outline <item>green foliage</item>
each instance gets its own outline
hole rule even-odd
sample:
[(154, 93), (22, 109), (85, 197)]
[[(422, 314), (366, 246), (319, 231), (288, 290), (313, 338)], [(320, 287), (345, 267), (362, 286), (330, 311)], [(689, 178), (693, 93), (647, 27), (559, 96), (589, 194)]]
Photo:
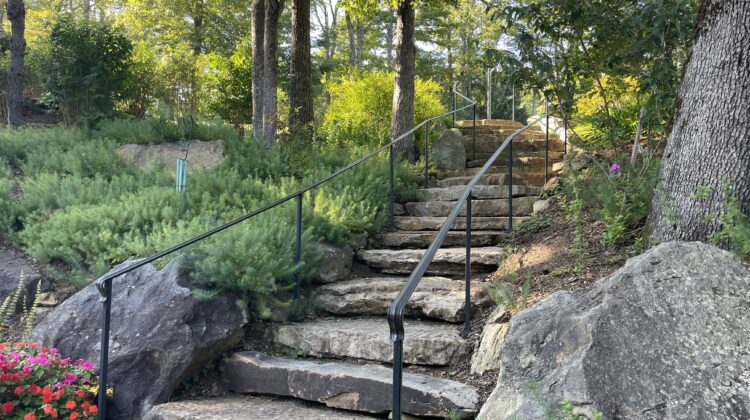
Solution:
[(723, 227), (720, 231), (710, 236), (710, 240), (715, 243), (728, 242), (735, 253), (743, 259), (750, 259), (750, 217), (742, 211), (741, 205), (731, 187), (726, 180), (723, 184), (724, 195), (726, 198), (726, 210), (718, 217)]
[[(631, 167), (622, 159), (615, 162), (611, 165), (597, 162), (594, 168), (582, 174), (570, 175), (577, 178), (568, 183), (568, 196), (571, 197), (570, 206), (574, 216), (583, 210), (590, 211), (597, 220), (601, 220), (606, 227), (601, 240), (607, 247), (613, 249), (629, 240), (634, 239), (645, 224), (650, 211), (653, 195), (658, 179), (661, 160), (654, 158), (645, 160), (643, 164), (636, 167)], [(581, 221), (581, 228), (585, 224)]]
[(488, 293), (491, 299), (498, 305), (506, 306), (505, 308), (512, 313), (519, 312), (527, 307), (532, 288), (531, 274), (528, 274), (521, 287), (519, 288), (513, 284), (518, 283), (518, 274), (515, 272), (508, 275), (503, 279), (494, 283), (487, 288)]
[(107, 24), (90, 20), (79, 20), (70, 15), (66, 15), (56, 22), (49, 36), (47, 49), (42, 68), (44, 85), (57, 101), (67, 122), (74, 122), (86, 114), (111, 114), (117, 101), (126, 97), (126, 87), (131, 76), (130, 72), (132, 44), (125, 36)]
[[(332, 99), (322, 123), (322, 132), (329, 141), (354, 145), (382, 145), (388, 141), (392, 115), (392, 101), (394, 85), (394, 73), (379, 71), (360, 73), (355, 71), (340, 77), (326, 84), (326, 90)], [(440, 100), (440, 86), (429, 80), (416, 79), (415, 84), (415, 124), (446, 111)]]
[(230, 57), (226, 58), (216, 53), (212, 53), (202, 56), (199, 62), (201, 90), (199, 96), (200, 108), (208, 113), (219, 116), (237, 126), (250, 123), (252, 119), (252, 68), (250, 42), (245, 40), (240, 46)]
[(532, 215), (524, 220), (515, 228), (513, 233), (520, 237), (531, 234), (539, 232), (551, 226), (551, 221), (546, 216), (538, 215)]
[[(30, 337), (31, 331), (34, 325), (35, 313), (41, 293), (41, 280), (37, 282), (35, 290), (31, 302), (27, 302), (28, 295), (25, 286), (25, 279), (24, 274), (22, 271), (20, 277), (15, 289), (4, 299), (0, 305), (0, 343), (6, 343), (21, 340), (26, 340)], [(20, 324), (23, 330), (19, 330), (13, 320), (22, 319), (24, 323)], [(16, 313), (20, 305), (21, 310), (20, 313)]]
[(0, 157), (0, 236), (12, 234), (15, 223), (15, 212), (13, 196), (13, 191), (14, 184), (10, 169), (3, 159)]

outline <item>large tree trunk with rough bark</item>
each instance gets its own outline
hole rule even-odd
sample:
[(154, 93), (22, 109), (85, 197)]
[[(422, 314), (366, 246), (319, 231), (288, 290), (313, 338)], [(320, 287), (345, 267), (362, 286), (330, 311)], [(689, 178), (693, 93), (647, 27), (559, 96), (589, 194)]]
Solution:
[(264, 28), (264, 72), (263, 95), (263, 141), (266, 147), (272, 147), (275, 141), (278, 120), (277, 107), (277, 92), (278, 80), (277, 69), (278, 25), (280, 16), (283, 10), (283, 0), (267, 0), (266, 4)]
[(254, 140), (261, 142), (263, 138), (263, 109), (264, 99), (263, 95), (264, 75), (264, 32), (265, 10), (265, 0), (253, 0), (251, 5), (252, 25), (251, 29), (252, 43), (252, 80), (251, 84), (252, 94), (252, 122), (253, 136)]
[(24, 64), (26, 43), (24, 34), (25, 30), (25, 8), (23, 0), (9, 0), (7, 5), (8, 17), (11, 24), (10, 67), (8, 77), (7, 110), (8, 124), (14, 127), (20, 126), (23, 122), (22, 117), (22, 100), (24, 73)]
[(311, 0), (292, 0), (292, 23), (290, 97), (290, 108), (289, 123), (291, 127), (304, 127), (312, 123), (314, 118), (313, 109), (310, 30), (311, 30), (310, 19)]
[[(396, 58), (396, 70), (392, 108), (392, 116), (391, 137), (395, 139), (412, 128), (414, 123), (415, 75), (415, 58), (416, 54), (415, 37), (415, 11), (411, 0), (402, 0), (398, 5)], [(404, 154), (409, 162), (415, 162), (415, 155), (413, 134), (398, 142), (395, 149)]]
[(654, 198), (651, 219), (652, 235), (658, 241), (682, 240), (693, 241), (704, 241), (712, 234), (723, 229), (717, 215), (726, 210), (727, 199), (721, 183), (725, 179), (746, 213), (750, 208), (750, 2), (731, 0), (704, 0), (701, 6), (696, 40), (685, 71), (671, 133), (668, 138), (660, 176), (660, 185)]

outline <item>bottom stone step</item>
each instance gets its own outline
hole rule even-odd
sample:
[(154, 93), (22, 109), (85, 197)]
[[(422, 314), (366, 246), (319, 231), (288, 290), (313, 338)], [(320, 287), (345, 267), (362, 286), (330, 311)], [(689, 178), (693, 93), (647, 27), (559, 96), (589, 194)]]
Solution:
[[(231, 392), (285, 396), (323, 403), (329, 407), (380, 414), (386, 414), (391, 411), (392, 370), (383, 366), (287, 359), (274, 357), (257, 352), (239, 352), (224, 360), (222, 368), (222, 380)], [(454, 412), (464, 419), (477, 412), (478, 394), (475, 388), (459, 382), (404, 372), (402, 383), (402, 412), (415, 415), (447, 417)]]
[(368, 415), (330, 408), (317, 404), (313, 404), (299, 400), (239, 395), (229, 395), (216, 398), (171, 402), (153, 407), (143, 420), (256, 420), (260, 419), (287, 420), (369, 420), (377, 418)]

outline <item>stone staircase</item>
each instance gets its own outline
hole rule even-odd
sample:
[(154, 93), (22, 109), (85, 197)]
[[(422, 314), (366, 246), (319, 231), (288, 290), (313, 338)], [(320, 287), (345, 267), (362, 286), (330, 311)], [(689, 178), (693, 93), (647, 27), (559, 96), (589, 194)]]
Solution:
[[(477, 161), (472, 157), (471, 122), (457, 121), (463, 132), (468, 161), (466, 170), (438, 172), (428, 189), (418, 190), (416, 201), (404, 204), (402, 213), (395, 217), (396, 231), (381, 233), (372, 238), (372, 246), (358, 253), (357, 258), (366, 268), (348, 279), (319, 286), (312, 293), (322, 316), (293, 323), (273, 324), (268, 338), (286, 357), (254, 351), (236, 352), (222, 362), (222, 384), (234, 394), (216, 400), (215, 407), (194, 401), (174, 402), (157, 407), (158, 419), (192, 419), (186, 413), (193, 405), (201, 406), (201, 418), (251, 418), (255, 406), (270, 413), (262, 418), (306, 419), (324, 418), (339, 419), (386, 418), (391, 408), (392, 344), (385, 314), (477, 169), (506, 136), (522, 126), (518, 123), (492, 120), (479, 122), (477, 133)], [(444, 377), (447, 368), (464, 364), (473, 351), (471, 343), (460, 336), (464, 310), (465, 218), (459, 218), (406, 307), (402, 411), (413, 416), (474, 418), (479, 409), (479, 391), (472, 386)], [(505, 252), (498, 245), (508, 226), (507, 175), (501, 163), (483, 177), (473, 191), (472, 216), (472, 313), (490, 304), (481, 275), (496, 270)], [(544, 133), (535, 129), (514, 142), (514, 218), (517, 223), (530, 214), (544, 183)], [(560, 160), (562, 143), (551, 138), (550, 164)], [(223, 415), (243, 405), (250, 417)]]

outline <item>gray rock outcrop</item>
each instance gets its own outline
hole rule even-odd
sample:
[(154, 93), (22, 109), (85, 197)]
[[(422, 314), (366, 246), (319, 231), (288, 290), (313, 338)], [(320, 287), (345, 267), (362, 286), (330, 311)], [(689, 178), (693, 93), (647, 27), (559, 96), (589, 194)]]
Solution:
[[(229, 296), (220, 296), (209, 301), (196, 299), (184, 284), (187, 279), (180, 273), (175, 262), (158, 271), (150, 264), (114, 280), (113, 285), (109, 363), (110, 386), (114, 389), (112, 412), (114, 418), (142, 418), (152, 405), (165, 402), (184, 377), (238, 342), (243, 335), (248, 315), (235, 304), (235, 299)], [(49, 312), (32, 333), (33, 339), (55, 347), (66, 357), (86, 359), (99, 365), (102, 310), (101, 298), (95, 284), (91, 284)], [(126, 267), (127, 262), (114, 269)]]
[(353, 250), (347, 245), (341, 247), (326, 243), (316, 243), (315, 246), (321, 255), (314, 280), (319, 283), (329, 283), (347, 279), (351, 272), (354, 254)]
[(431, 147), (430, 154), (431, 158), (439, 169), (464, 169), (466, 166), (466, 154), (463, 142), (463, 137), (462, 133), (459, 129), (453, 128), (445, 131), (438, 139), (434, 141)]
[(673, 242), (660, 245), (628, 261), (623, 268), (584, 291), (558, 292), (512, 318), (501, 356), (498, 385), (478, 415), (484, 420), (545, 418), (550, 411), (559, 410), (560, 401), (569, 401), (576, 412), (590, 416), (599, 411), (606, 418), (635, 419), (750, 419), (750, 271), (732, 254), (702, 243)]
[(178, 158), (184, 158), (187, 154), (189, 170), (207, 170), (220, 165), (223, 159), (223, 141), (219, 140), (209, 141), (190, 140), (185, 142), (157, 144), (124, 144), (117, 149), (118, 154), (138, 167), (144, 169), (154, 165), (162, 165), (170, 168), (174, 167)]

